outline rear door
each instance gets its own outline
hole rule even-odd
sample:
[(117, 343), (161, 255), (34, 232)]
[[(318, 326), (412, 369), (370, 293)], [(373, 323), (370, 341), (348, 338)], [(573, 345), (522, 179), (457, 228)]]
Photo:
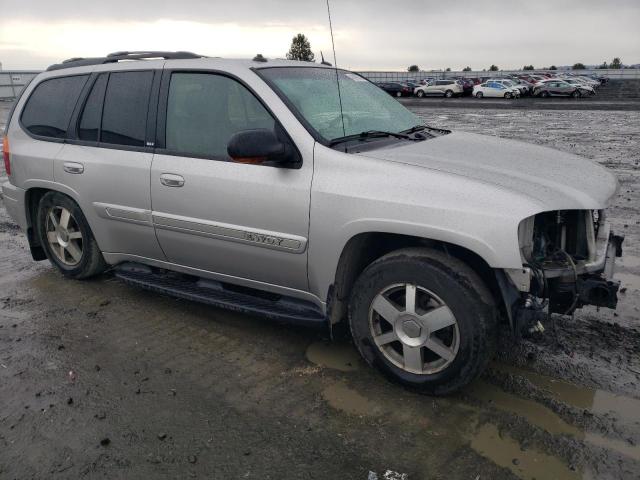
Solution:
[(66, 143), (54, 163), (54, 179), (75, 192), (101, 250), (106, 253), (127, 254), (157, 259), (165, 259), (158, 244), (151, 220), (151, 203), (149, 179), (153, 154), (148, 142), (155, 112), (150, 110), (155, 75), (155, 70), (117, 70), (93, 74), (87, 89), (72, 118), (72, 127)]
[(151, 191), (153, 203), (153, 218), (158, 239), (170, 262), (216, 274), (222, 280), (243, 284), (259, 282), (261, 288), (269, 289), (268, 284), (307, 291), (307, 247), (311, 179), (313, 170), (313, 155), (304, 158), (299, 169), (233, 162), (227, 153), (227, 143), (236, 132), (257, 128), (282, 129), (271, 112), (244, 82), (227, 74), (202, 71), (164, 71), (159, 111), (158, 144), (151, 171)]

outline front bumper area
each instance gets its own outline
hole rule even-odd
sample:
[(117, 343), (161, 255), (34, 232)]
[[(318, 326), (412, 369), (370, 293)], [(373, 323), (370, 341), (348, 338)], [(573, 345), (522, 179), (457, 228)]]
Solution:
[(553, 313), (565, 315), (571, 314), (577, 309), (587, 305), (615, 309), (618, 301), (617, 294), (620, 284), (614, 277), (616, 257), (622, 257), (622, 244), (625, 237), (614, 234), (607, 225), (598, 235), (597, 244), (597, 254), (595, 259), (569, 268), (556, 268), (544, 269), (543, 275), (534, 275), (529, 268), (509, 270), (496, 270), (496, 279), (504, 300), (509, 320), (514, 334), (518, 337), (539, 328), (539, 321)]

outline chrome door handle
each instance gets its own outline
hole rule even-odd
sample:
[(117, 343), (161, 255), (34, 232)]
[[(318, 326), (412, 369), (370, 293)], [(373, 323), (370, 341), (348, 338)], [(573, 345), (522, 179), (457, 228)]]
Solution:
[(184, 185), (185, 181), (181, 175), (165, 173), (160, 175), (160, 183), (168, 187), (181, 187)]
[(64, 162), (63, 164), (63, 168), (65, 172), (72, 174), (81, 174), (84, 172), (84, 168), (83, 164), (75, 162)]

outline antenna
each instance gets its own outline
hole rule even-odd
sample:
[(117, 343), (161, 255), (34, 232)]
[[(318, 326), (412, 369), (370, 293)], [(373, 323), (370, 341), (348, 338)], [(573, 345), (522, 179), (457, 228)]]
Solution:
[[(339, 102), (341, 119), (342, 127), (343, 131), (343, 135), (346, 136), (346, 132), (344, 120), (343, 106), (342, 103), (340, 86), (339, 79), (335, 48), (335, 47), (330, 9), (329, 0), (326, 0), (330, 30), (334, 60), (335, 71)], [(323, 62), (324, 64), (324, 57)]]

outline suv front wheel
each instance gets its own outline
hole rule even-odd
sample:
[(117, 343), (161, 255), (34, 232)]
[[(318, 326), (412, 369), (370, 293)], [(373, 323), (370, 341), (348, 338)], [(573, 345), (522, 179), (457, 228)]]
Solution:
[(106, 268), (106, 264), (85, 217), (77, 204), (69, 197), (57, 192), (48, 192), (40, 199), (37, 216), (37, 229), (40, 241), (50, 262), (60, 270), (66, 276), (78, 279), (91, 277), (103, 272)]
[(493, 298), (484, 283), (474, 271), (460, 260), (435, 250), (413, 248), (396, 251), (381, 258), (365, 269), (354, 286), (349, 309), (349, 321), (354, 342), (361, 354), (369, 364), (376, 367), (392, 380), (434, 395), (450, 394), (468, 384), (483, 371), (495, 349), (497, 312)]

